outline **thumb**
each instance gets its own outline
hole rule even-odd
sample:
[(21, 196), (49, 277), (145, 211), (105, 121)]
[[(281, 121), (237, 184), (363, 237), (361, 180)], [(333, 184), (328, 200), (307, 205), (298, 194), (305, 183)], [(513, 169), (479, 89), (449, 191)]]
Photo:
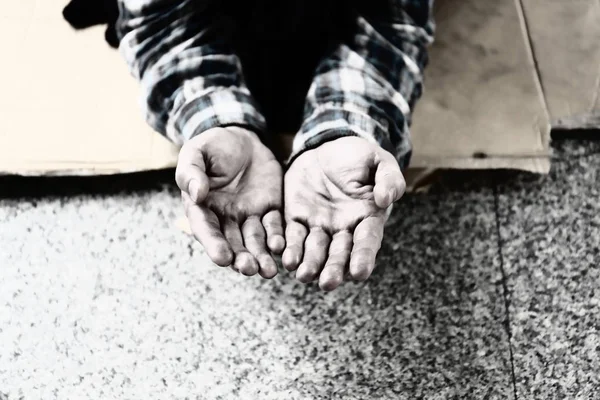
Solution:
[(386, 209), (396, 201), (402, 197), (406, 188), (406, 183), (397, 161), (392, 155), (384, 150), (381, 151), (386, 153), (381, 155), (381, 159), (377, 165), (375, 176), (374, 199), (377, 206), (382, 209)]
[(180, 190), (187, 193), (193, 202), (198, 204), (204, 201), (208, 194), (210, 187), (209, 179), (206, 173), (206, 166), (204, 157), (201, 149), (188, 142), (181, 148), (178, 159), (175, 175), (176, 182)]

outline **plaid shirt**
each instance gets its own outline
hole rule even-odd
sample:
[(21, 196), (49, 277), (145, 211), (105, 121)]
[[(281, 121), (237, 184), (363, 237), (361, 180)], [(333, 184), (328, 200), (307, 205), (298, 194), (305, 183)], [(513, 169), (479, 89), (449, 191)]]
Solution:
[[(232, 50), (219, 26), (219, 17), (209, 3), (196, 0), (119, 0), (120, 14), (118, 28), (121, 39), (120, 50), (133, 74), (141, 83), (143, 91), (142, 102), (147, 122), (178, 145), (212, 127), (234, 125), (244, 126), (264, 136), (268, 127), (259, 106), (246, 85), (239, 57)], [(305, 101), (303, 122), (295, 138), (290, 162), (304, 151), (343, 136), (359, 136), (378, 144), (395, 155), (402, 168), (407, 167), (411, 152), (409, 130), (411, 111), (422, 92), (422, 72), (427, 62), (427, 47), (433, 40), (432, 0), (381, 0), (386, 7), (373, 15), (357, 15), (352, 39), (341, 44), (319, 62)]]

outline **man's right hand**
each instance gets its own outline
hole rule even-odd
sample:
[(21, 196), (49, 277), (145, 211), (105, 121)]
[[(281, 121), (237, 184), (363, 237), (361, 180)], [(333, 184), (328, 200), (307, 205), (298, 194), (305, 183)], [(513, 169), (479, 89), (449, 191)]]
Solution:
[(282, 169), (272, 153), (253, 132), (237, 127), (210, 129), (191, 139), (181, 148), (176, 171), (176, 181), (182, 192), (182, 198), (193, 235), (204, 247), (211, 260), (219, 266), (230, 266), (248, 277), (259, 273), (263, 278), (273, 278), (277, 273), (277, 266), (270, 252), (280, 255), (285, 246), (281, 213), (282, 205)]

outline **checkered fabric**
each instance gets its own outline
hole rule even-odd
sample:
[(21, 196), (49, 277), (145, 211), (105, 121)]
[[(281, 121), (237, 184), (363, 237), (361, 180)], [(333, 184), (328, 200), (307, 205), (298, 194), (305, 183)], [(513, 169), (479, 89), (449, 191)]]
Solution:
[[(402, 168), (408, 165), (411, 152), (409, 129), (412, 109), (422, 92), (422, 74), (427, 62), (427, 47), (433, 40), (434, 26), (432, 15), (433, 0), (358, 0), (351, 4), (356, 8), (355, 28), (350, 38), (320, 60), (306, 96), (303, 121), (294, 141), (293, 152), (288, 162), (292, 162), (302, 152), (343, 136), (359, 136), (378, 144), (395, 155)], [(120, 50), (134, 76), (142, 83), (142, 105), (147, 121), (153, 128), (179, 145), (209, 128), (233, 125), (245, 126), (264, 138), (267, 133), (267, 123), (245, 82), (241, 64), (228, 39), (228, 22), (212, 2), (197, 0), (119, 0), (120, 18), (117, 26), (121, 40)]]

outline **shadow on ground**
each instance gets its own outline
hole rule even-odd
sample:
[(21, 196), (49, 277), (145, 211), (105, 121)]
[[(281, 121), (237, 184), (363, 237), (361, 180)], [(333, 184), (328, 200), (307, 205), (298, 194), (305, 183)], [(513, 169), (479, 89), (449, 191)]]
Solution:
[(10, 175), (0, 176), (0, 197), (4, 199), (58, 197), (82, 195), (113, 195), (137, 192), (146, 192), (162, 188), (166, 185), (176, 188), (174, 178), (175, 174), (174, 169), (157, 170), (134, 173), (99, 176), (54, 176), (34, 177)]

